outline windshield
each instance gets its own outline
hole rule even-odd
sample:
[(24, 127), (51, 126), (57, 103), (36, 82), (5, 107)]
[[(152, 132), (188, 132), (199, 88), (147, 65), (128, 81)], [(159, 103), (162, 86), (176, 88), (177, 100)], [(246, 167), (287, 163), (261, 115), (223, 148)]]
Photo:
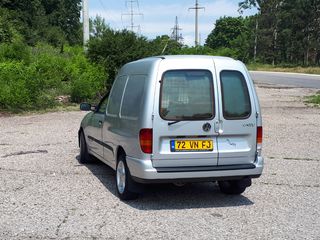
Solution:
[(212, 75), (210, 71), (204, 70), (172, 70), (164, 73), (161, 83), (160, 104), (160, 116), (166, 120), (199, 120), (212, 119), (214, 116), (213, 86)]

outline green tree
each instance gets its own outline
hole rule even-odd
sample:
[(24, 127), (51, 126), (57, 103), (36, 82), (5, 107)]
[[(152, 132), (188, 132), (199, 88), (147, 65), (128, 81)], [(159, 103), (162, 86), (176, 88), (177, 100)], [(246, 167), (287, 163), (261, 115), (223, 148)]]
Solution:
[(0, 8), (0, 43), (7, 43), (19, 41), (22, 41), (23, 39), (21, 35), (17, 29), (17, 26), (15, 25), (9, 10), (4, 8)]
[(253, 36), (254, 34), (252, 25), (254, 25), (254, 17), (249, 17), (245, 18), (239, 17), (224, 17), (217, 20), (215, 27), (209, 35), (206, 41), (206, 46), (211, 48), (215, 50), (216, 55), (228, 56), (239, 59), (245, 62), (249, 61), (253, 54), (253, 47), (252, 49), (254, 39)]
[(90, 18), (90, 34), (95, 37), (100, 38), (103, 34), (105, 32), (109, 29), (109, 26), (106, 24), (105, 19), (98, 15), (93, 19)]
[(120, 31), (116, 31), (109, 28), (105, 31), (104, 31), (100, 37), (94, 37), (89, 41), (88, 46), (88, 56), (91, 60), (95, 62), (102, 63), (105, 67), (109, 75), (110, 79), (114, 79), (116, 75), (119, 68), (126, 63), (135, 60), (148, 56), (150, 56), (150, 42), (144, 37), (139, 37), (134, 33), (130, 31), (124, 30)]
[(251, 8), (253, 7), (258, 9), (260, 12), (260, 7), (263, 2), (265, 2), (265, 0), (245, 0), (240, 2), (239, 3), (240, 11), (242, 11), (246, 9)]
[(257, 54), (260, 60), (266, 63), (270, 63), (275, 64), (284, 63), (304, 65), (319, 64), (320, 58), (320, 0), (271, 0), (267, 1), (263, 0), (246, 0), (239, 3), (240, 9), (244, 10), (248, 8), (255, 7), (259, 10), (257, 17), (257, 22), (256, 26), (259, 26), (256, 33), (257, 39), (256, 43), (257, 49)]
[(241, 17), (233, 18), (235, 17), (222, 17), (216, 21), (215, 27), (210, 34), (209, 34), (207, 39), (205, 45), (214, 49), (225, 47), (230, 48), (231, 46), (231, 42), (238, 38), (243, 32), (247, 31), (243, 18)]
[(158, 36), (150, 42), (150, 55), (170, 55), (179, 54), (180, 51), (182, 47), (182, 45), (176, 41), (172, 39), (167, 35), (161, 35), (163, 36)]
[(70, 44), (76, 44), (81, 42), (81, 38), (79, 30), (81, 26), (80, 22), (81, 0), (41, 0), (43, 6), (45, 10), (46, 15), (48, 18), (49, 25), (55, 27), (59, 27), (62, 31), (64, 35), (65, 40)]
[[(3, 21), (0, 25), (0, 29), (7, 29), (6, 32), (0, 30), (0, 36), (6, 36), (5, 39), (13, 38), (9, 36), (14, 32), (22, 36), (25, 41), (30, 45), (35, 45), (39, 42), (49, 42), (55, 45), (64, 43), (65, 42), (72, 44), (80, 43), (80, 14), (81, 6), (80, 4), (81, 0), (9, 0), (2, 0), (0, 3), (1, 18), (8, 22), (5, 27)], [(5, 10), (7, 14), (2, 14)], [(0, 40), (3, 41), (4, 37)]]

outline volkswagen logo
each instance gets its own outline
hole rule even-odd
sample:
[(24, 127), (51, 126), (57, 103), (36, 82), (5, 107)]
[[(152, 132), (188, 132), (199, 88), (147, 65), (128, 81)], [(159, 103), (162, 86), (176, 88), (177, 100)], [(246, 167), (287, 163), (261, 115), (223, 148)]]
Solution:
[(211, 128), (211, 127), (210, 123), (206, 123), (203, 125), (203, 129), (205, 132), (209, 132)]

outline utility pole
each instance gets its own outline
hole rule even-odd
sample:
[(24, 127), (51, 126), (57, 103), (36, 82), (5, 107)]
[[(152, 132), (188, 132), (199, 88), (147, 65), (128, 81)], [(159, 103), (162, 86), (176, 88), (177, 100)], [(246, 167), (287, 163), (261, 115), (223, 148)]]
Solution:
[(256, 62), (257, 48), (258, 33), (258, 29), (259, 25), (257, 16), (255, 18), (255, 31), (254, 46), (254, 62)]
[(174, 28), (173, 26), (172, 31), (171, 39), (175, 40), (176, 42), (180, 43), (180, 42), (183, 38), (181, 34), (179, 34), (179, 31), (183, 30), (182, 29), (182, 27), (181, 29), (178, 23), (178, 17), (176, 16)]
[[(140, 25), (135, 25), (134, 22), (134, 17), (137, 16), (143, 16), (143, 14), (139, 12), (139, 4), (138, 0), (126, 0), (126, 7), (128, 8), (129, 3), (130, 5), (129, 12), (127, 13), (122, 14), (123, 17), (125, 15), (130, 16), (130, 28), (132, 32), (134, 32), (134, 28), (136, 28), (140, 29)], [(138, 12), (135, 12), (134, 9), (134, 5), (136, 5), (136, 7), (138, 10)]]
[(89, 40), (89, 18), (88, 1), (90, 0), (82, 0), (83, 19), (83, 44), (85, 52), (87, 50), (86, 45)]
[(198, 3), (198, 0), (196, 0), (195, 7), (189, 8), (189, 10), (195, 10), (195, 46), (197, 47), (199, 45), (199, 41), (198, 26), (198, 11), (202, 9), (206, 9), (204, 7), (200, 7)]

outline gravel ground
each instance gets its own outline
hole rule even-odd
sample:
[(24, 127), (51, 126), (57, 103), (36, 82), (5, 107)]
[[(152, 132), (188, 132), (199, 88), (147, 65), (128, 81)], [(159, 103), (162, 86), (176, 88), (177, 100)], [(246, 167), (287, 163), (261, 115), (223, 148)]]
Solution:
[(39, 115), (0, 117), (0, 239), (300, 239), (320, 239), (320, 109), (307, 107), (303, 103), (303, 96), (312, 94), (315, 90), (292, 88), (277, 88), (270, 86), (258, 86), (258, 92), (262, 106), (264, 125), (264, 154), (266, 161), (265, 170), (262, 177), (253, 181), (253, 185), (242, 196), (227, 196), (220, 193), (215, 183), (203, 183), (191, 184), (181, 188), (170, 185), (149, 186), (145, 194), (137, 200), (129, 202), (121, 202), (115, 195), (115, 177), (113, 171), (102, 163), (83, 165), (78, 164), (77, 130), (84, 113), (79, 112), (53, 113)]

